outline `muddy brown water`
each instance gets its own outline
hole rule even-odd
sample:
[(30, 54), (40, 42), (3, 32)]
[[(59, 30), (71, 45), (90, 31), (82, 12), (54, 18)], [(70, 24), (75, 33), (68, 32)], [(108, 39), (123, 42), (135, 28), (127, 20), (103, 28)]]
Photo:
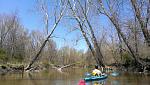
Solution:
[[(78, 85), (79, 80), (83, 79), (84, 75), (85, 72), (89, 72), (89, 70), (81, 69), (73, 69), (71, 70), (65, 71), (65, 73), (60, 73), (55, 70), (44, 71), (40, 72), (30, 72), (24, 73), (23, 77), (21, 74), (12, 74), (0, 75), (0, 85)], [(150, 85), (150, 76), (145, 76), (144, 74), (134, 73), (120, 73), (120, 75), (116, 77), (114, 77), (110, 75), (107, 76), (109, 77), (105, 80), (89, 82), (86, 83), (86, 85)]]

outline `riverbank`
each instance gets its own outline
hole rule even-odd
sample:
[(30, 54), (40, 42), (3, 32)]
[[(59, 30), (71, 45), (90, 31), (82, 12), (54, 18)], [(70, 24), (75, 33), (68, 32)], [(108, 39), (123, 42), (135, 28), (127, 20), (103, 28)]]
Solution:
[(5, 65), (0, 65), (0, 74), (3, 75), (9, 73), (24, 73), (24, 65), (17, 65), (11, 64), (7, 64)]
[[(33, 67), (29, 70), (26, 71), (25, 68), (26, 67), (22, 64), (4, 64), (6, 65), (2, 64), (4, 65), (0, 65), (0, 75), (3, 75), (9, 73), (19, 73), (23, 74), (25, 72), (40, 72), (44, 70), (47, 70), (54, 69), (58, 72), (59, 72), (59, 68), (55, 68), (50, 65), (45, 65), (41, 64), (43, 65), (38, 65)], [(130, 67), (126, 67), (122, 65), (110, 65), (112, 66), (108, 66), (103, 69), (104, 70), (106, 70), (103, 72), (110, 73), (117, 70), (119, 72), (126, 72), (137, 73), (147, 75), (148, 75), (149, 77), (150, 73), (149, 69), (145, 69), (143, 72), (143, 68), (141, 71), (139, 68), (131, 66)], [(93, 68), (88, 68), (82, 67), (72, 66), (74, 67), (68, 67), (70, 68), (77, 69), (81, 68), (79, 69), (91, 69)], [(65, 74), (65, 70), (63, 68), (63, 70)], [(64, 68), (67, 69), (69, 68)]]

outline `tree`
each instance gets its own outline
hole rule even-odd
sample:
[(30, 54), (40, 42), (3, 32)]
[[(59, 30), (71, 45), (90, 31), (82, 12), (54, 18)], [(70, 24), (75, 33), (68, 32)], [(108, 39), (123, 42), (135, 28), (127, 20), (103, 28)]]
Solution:
[[(104, 66), (103, 57), (102, 52), (101, 54), (101, 49), (99, 48), (97, 40), (94, 33), (93, 28), (87, 16), (88, 12), (89, 12), (88, 9), (90, 8), (86, 7), (84, 9), (80, 1), (78, 0), (76, 1), (78, 2), (75, 2), (75, 1), (71, 3), (71, 2), (72, 1), (68, 0), (69, 6), (72, 12), (73, 16), (77, 22), (80, 29), (79, 29), (81, 32), (91, 52), (97, 63), (98, 64), (102, 66)], [(84, 0), (85, 4), (89, 4), (90, 3), (85, 1)], [(76, 3), (78, 4), (80, 4), (76, 6)], [(88, 30), (87, 32), (84, 30)], [(88, 37), (89, 35), (90, 39)]]
[(2, 27), (0, 31), (1, 31), (1, 48), (4, 49), (5, 49), (7, 55), (6, 55), (11, 62), (13, 62), (13, 60), (16, 61), (22, 62), (25, 58), (25, 44), (26, 42), (24, 41), (25, 37), (26, 37), (24, 28), (21, 24), (18, 17), (16, 16), (18, 15), (13, 14), (11, 15), (4, 15), (0, 17), (2, 17), (0, 23), (1, 21), (0, 27)]
[(150, 20), (149, 22), (150, 16), (150, 0), (139, 0), (141, 1), (135, 0), (130, 0), (134, 11), (134, 13), (140, 25), (140, 27), (144, 36), (146, 42), (149, 47), (150, 47), (150, 35), (148, 27), (149, 27), (149, 24)]
[(49, 42), (49, 39), (52, 35), (58, 24), (63, 16), (64, 13), (66, 9), (66, 4), (62, 4), (65, 5), (61, 8), (60, 9), (60, 16), (59, 14), (58, 18), (55, 23), (51, 31), (46, 38), (40, 47), (39, 51), (38, 51), (31, 61), (26, 68), (26, 70), (29, 70), (33, 64), (38, 58), (40, 54), (45, 46), (47, 42), (48, 40)]
[[(143, 62), (139, 59), (139, 55), (136, 54), (134, 50), (128, 42), (124, 32), (121, 30), (126, 27), (123, 26), (124, 21), (123, 23), (123, 21), (120, 16), (121, 16), (120, 10), (119, 9), (121, 8), (120, 3), (121, 5), (121, 1), (115, 0), (117, 1), (105, 0), (107, 1), (99, 0), (98, 0), (98, 4), (99, 2), (100, 7), (98, 7), (99, 13), (106, 15), (108, 18), (112, 23), (115, 27), (115, 28), (118, 33), (118, 34), (122, 39), (125, 44), (129, 50), (130, 54), (131, 53), (134, 63), (137, 64), (139, 63), (145, 66), (147, 64)], [(146, 39), (147, 41), (148, 39), (149, 34), (147, 32), (143, 32)], [(143, 27), (142, 25), (142, 28), (143, 29), (146, 29), (144, 28)], [(130, 0), (133, 1), (135, 2), (135, 0)], [(105, 3), (108, 5), (103, 4)], [(148, 23), (147, 21), (146, 25)], [(146, 37), (147, 35), (147, 39)], [(137, 17), (137, 14), (136, 15)]]
[(3, 48), (3, 42), (5, 42), (5, 39), (7, 35), (12, 28), (14, 24), (16, 17), (15, 15), (7, 15), (5, 16), (1, 14), (0, 16), (1, 18), (0, 19), (0, 23), (1, 27), (0, 28), (0, 47)]

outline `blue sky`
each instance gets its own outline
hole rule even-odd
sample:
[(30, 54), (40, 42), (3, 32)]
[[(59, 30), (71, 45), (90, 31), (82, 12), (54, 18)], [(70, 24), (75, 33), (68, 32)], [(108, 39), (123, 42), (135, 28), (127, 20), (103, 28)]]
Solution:
[[(37, 0), (0, 0), (0, 14), (11, 14), (16, 12), (19, 17), (19, 18), (21, 22), (24, 26), (26, 28), (30, 31), (35, 30), (40, 30), (44, 28), (43, 23), (41, 23), (42, 21), (42, 17), (35, 11), (36, 1)], [(61, 48), (62, 46), (69, 45), (71, 47), (73, 47), (79, 50), (85, 50), (83, 51), (87, 50), (87, 47), (85, 41), (83, 39), (81, 40), (76, 44), (74, 40), (74, 39), (78, 39), (76, 38), (81, 36), (77, 36), (81, 33), (77, 32), (73, 32), (69, 33), (68, 30), (67, 26), (61, 24), (64, 22), (61, 22), (59, 26), (57, 28), (54, 33), (55, 36), (60, 37), (60, 38), (54, 38), (55, 43), (56, 41), (57, 47), (57, 48)], [(61, 38), (65, 38), (66, 41), (65, 41), (62, 39)], [(52, 25), (51, 24), (49, 28), (51, 28)]]
[(35, 5), (35, 0), (0, 0), (0, 13), (3, 14), (11, 14), (16, 12), (19, 17), (20, 20), (23, 25), (27, 28), (31, 30), (36, 29), (40, 27), (39, 22), (40, 22), (40, 18), (37, 17), (39, 16), (35, 14), (37, 13), (34, 13), (33, 9)]

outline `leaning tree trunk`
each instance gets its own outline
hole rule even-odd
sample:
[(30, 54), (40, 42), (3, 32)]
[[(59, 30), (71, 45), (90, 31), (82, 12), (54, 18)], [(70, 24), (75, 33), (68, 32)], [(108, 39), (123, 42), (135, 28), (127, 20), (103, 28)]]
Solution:
[(85, 13), (83, 8), (79, 0), (77, 0), (80, 6), (84, 17), (90, 29), (88, 30), (90, 30), (91, 38), (91, 39), (93, 43), (95, 52), (95, 56), (98, 60), (98, 63), (99, 65), (104, 67), (103, 56), (100, 48), (99, 47), (98, 42), (97, 44), (97, 39), (96, 38), (92, 27), (87, 17), (86, 13)]
[(104, 10), (103, 14), (107, 16), (112, 23), (114, 25), (117, 32), (120, 36), (125, 44), (129, 50), (130, 54), (131, 53), (133, 60), (135, 64), (139, 63), (143, 64), (138, 58), (138, 56), (137, 56), (132, 48), (127, 41), (125, 36), (123, 32), (122, 33), (121, 29), (118, 19), (117, 19), (115, 14), (114, 16), (114, 12), (111, 16), (110, 14), (112, 14), (107, 11), (106, 10), (104, 7), (103, 2), (102, 4), (102, 0), (99, 0), (100, 4), (100, 7), (101, 5), (103, 12)]
[(40, 49), (35, 56), (31, 61), (27, 67), (26, 66), (25, 70), (29, 70), (34, 63), (38, 58), (40, 54), (45, 46), (47, 42), (53, 33), (61, 19), (63, 15), (65, 9), (61, 12), (60, 16), (54, 25), (51, 32), (49, 34), (46, 39), (43, 43), (41, 47), (40, 48)]
[(136, 16), (138, 20), (142, 31), (146, 42), (149, 47), (150, 47), (150, 34), (148, 30), (148, 25), (150, 17), (150, 0), (148, 1), (147, 10), (147, 15), (145, 21), (142, 19), (142, 17), (141, 13), (140, 8), (137, 3), (137, 0), (131, 0), (131, 3), (134, 9), (135, 13)]
[[(86, 34), (86, 33), (83, 28), (80, 18), (78, 17), (73, 9), (73, 7), (71, 5), (70, 1), (68, 0), (68, 2), (72, 12), (73, 12), (73, 14), (76, 20), (77, 21), (80, 28), (80, 32), (81, 31), (84, 38), (92, 54), (92, 55), (96, 61), (97, 64), (100, 65), (104, 66), (102, 63), (101, 59), (99, 59), (99, 57), (97, 53), (96, 52), (97, 48), (95, 51), (95, 48), (93, 48)], [(92, 40), (93, 40), (93, 39), (92, 38)], [(97, 43), (97, 45), (98, 45), (98, 44)]]

